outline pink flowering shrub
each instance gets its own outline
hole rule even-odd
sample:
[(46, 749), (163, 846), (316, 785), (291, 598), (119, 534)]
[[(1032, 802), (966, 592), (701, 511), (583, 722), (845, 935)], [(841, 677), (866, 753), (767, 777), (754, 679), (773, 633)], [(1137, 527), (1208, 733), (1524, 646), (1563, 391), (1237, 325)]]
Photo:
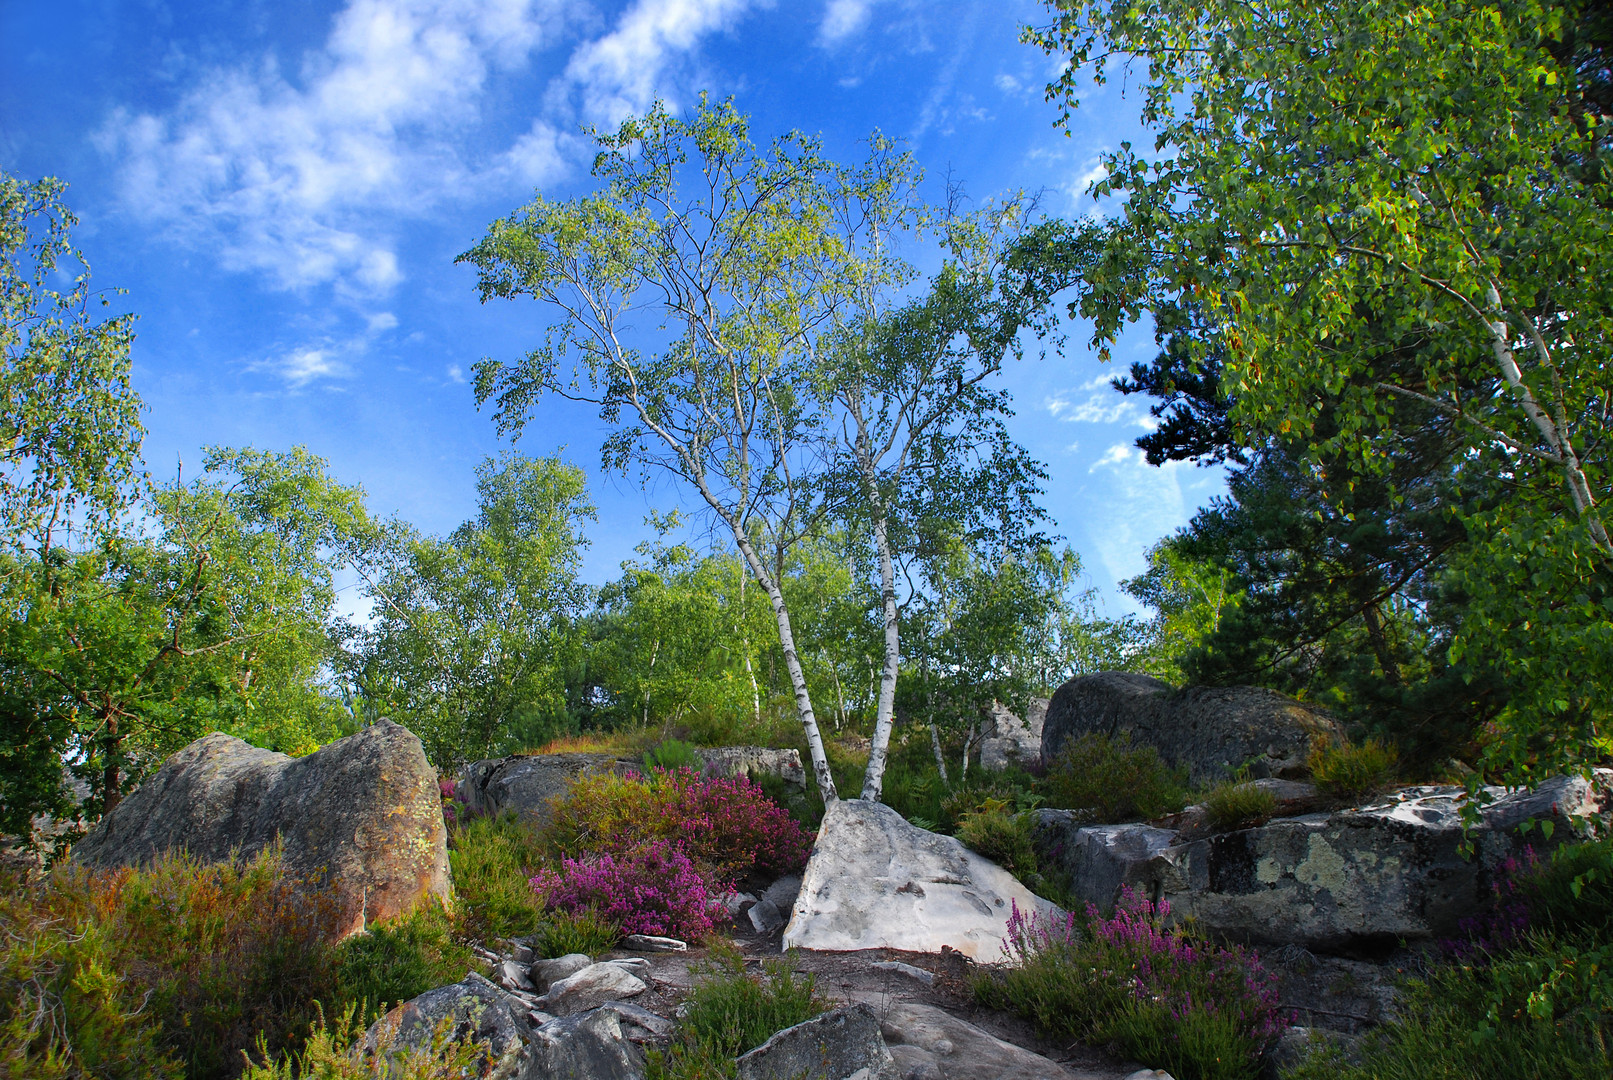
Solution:
[(780, 874), (803, 867), (812, 839), (793, 818), (746, 777), (707, 779), (688, 769), (656, 770), (649, 777), (600, 775), (578, 778), (565, 796), (555, 801), (543, 839), (556, 854), (575, 858), (590, 854), (623, 852), (650, 841), (663, 840), (673, 844), (708, 875), (713, 891), (724, 891), (751, 869)]
[(606, 853), (580, 859), (563, 858), (561, 871), (543, 869), (531, 878), (531, 886), (548, 907), (575, 914), (590, 912), (619, 927), (624, 934), (647, 934), (699, 941), (711, 932), (713, 899), (707, 881), (687, 855), (669, 841), (649, 841), (622, 852)]
[(976, 992), (986, 1003), (1023, 1013), (1049, 1034), (1114, 1045), (1124, 1054), (1164, 1068), (1182, 1080), (1252, 1080), (1259, 1072), (1261, 1059), (1289, 1020), (1278, 1004), (1275, 977), (1264, 971), (1255, 953), (1193, 940), (1165, 928), (1169, 902), (1153, 903), (1126, 888), (1116, 913), (1106, 920), (1090, 905), (1084, 933), (1072, 915), (1052, 922), (1012, 908), (1008, 924), (1008, 949), (1016, 964), (999, 978), (982, 980)]

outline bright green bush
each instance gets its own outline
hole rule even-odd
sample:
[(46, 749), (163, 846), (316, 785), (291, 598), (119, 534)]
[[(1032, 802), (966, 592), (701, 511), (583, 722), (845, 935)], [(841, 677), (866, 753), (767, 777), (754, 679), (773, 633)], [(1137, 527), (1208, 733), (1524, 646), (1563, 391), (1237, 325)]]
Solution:
[(1251, 827), (1265, 822), (1275, 813), (1278, 801), (1275, 794), (1250, 782), (1231, 782), (1216, 786), (1204, 797), (1209, 826), (1218, 831), (1228, 831)]
[(367, 1023), (390, 1006), (413, 998), (429, 989), (458, 981), (479, 965), (469, 947), (454, 940), (451, 916), (441, 903), (433, 900), (419, 905), (414, 911), (389, 923), (371, 926), (366, 933), (352, 936), (336, 947), (341, 999), (355, 1006), (361, 1019)]
[(1028, 813), (1013, 813), (1005, 801), (992, 799), (961, 819), (956, 836), (965, 846), (1006, 869), (1022, 881), (1028, 881), (1038, 876), (1038, 862), (1031, 838), (1032, 822)]
[(1319, 790), (1339, 798), (1356, 798), (1368, 796), (1390, 785), (1394, 781), (1398, 755), (1395, 748), (1374, 739), (1358, 745), (1345, 742), (1321, 742), (1314, 746), (1308, 760), (1312, 778)]
[(259, 1044), (255, 1061), (249, 1056), (240, 1080), (458, 1080), (478, 1074), (479, 1047), (472, 1042), (451, 1040), (451, 1021), (445, 1020), (434, 1036), (430, 1050), (408, 1051), (394, 1050), (384, 1034), (377, 1053), (366, 1054), (354, 1053), (354, 1047), (363, 1036), (365, 1026), (356, 1018), (357, 1006), (349, 1005), (333, 1025), (328, 1027), (322, 1012), (313, 1025), (301, 1051), (276, 1057)]
[(816, 994), (815, 977), (798, 975), (790, 957), (765, 962), (760, 977), (745, 973), (743, 957), (732, 947), (716, 946), (689, 998), (670, 1047), (664, 1052), (650, 1052), (646, 1080), (729, 1080), (737, 1075), (734, 1059), (765, 1042), (773, 1033), (803, 1022), (831, 1008), (833, 1004)]
[(703, 760), (693, 746), (679, 739), (670, 738), (645, 751), (643, 758), (645, 771), (657, 769), (672, 771), (686, 768), (698, 771), (703, 764)]
[(1115, 738), (1093, 732), (1066, 744), (1050, 765), (1040, 785), (1045, 805), (1072, 811), (1088, 811), (1095, 822), (1110, 824), (1152, 819), (1181, 810), (1186, 802), (1187, 770), (1167, 767), (1153, 747), (1135, 747), (1126, 736)]
[(621, 937), (621, 930), (596, 912), (586, 910), (575, 914), (560, 910), (549, 910), (533, 936), (533, 948), (544, 958), (553, 958), (578, 953), (596, 957), (612, 949)]
[(498, 818), (482, 817), (467, 821), (453, 830), (450, 837), (450, 865), (456, 893), (455, 930), (460, 939), (486, 942), (533, 933), (542, 921), (544, 907), (531, 888), (529, 879), (546, 861), (543, 848), (534, 828), (512, 814)]

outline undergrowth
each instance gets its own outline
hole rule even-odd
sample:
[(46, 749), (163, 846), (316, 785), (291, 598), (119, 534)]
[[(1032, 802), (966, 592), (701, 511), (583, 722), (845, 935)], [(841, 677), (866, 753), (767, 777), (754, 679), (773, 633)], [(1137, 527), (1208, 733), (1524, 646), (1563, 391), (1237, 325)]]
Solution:
[(1087, 811), (1096, 822), (1112, 824), (1151, 819), (1182, 810), (1187, 798), (1187, 770), (1167, 767), (1152, 746), (1134, 746), (1127, 737), (1114, 738), (1093, 732), (1066, 744), (1049, 765), (1041, 789), (1047, 805), (1074, 811)]

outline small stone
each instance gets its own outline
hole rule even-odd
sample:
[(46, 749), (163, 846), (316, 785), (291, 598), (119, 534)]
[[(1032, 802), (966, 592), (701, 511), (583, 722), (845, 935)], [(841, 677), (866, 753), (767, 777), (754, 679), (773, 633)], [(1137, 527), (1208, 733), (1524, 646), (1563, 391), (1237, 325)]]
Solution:
[(540, 1001), (545, 1011), (550, 1011), (561, 1017), (573, 1016), (596, 1008), (604, 1003), (632, 997), (645, 992), (648, 985), (628, 968), (617, 962), (593, 964), (565, 978), (551, 984)]
[(723, 899), (723, 906), (730, 919), (737, 918), (748, 907), (757, 903), (757, 898), (749, 892), (732, 894)]
[(756, 931), (763, 934), (769, 934), (778, 929), (785, 921), (777, 906), (770, 901), (762, 899), (748, 909), (748, 917)]
[(891, 961), (875, 962), (871, 967), (875, 970), (886, 971), (903, 975), (913, 979), (927, 986), (933, 986), (934, 980), (934, 973), (903, 962)]
[(621, 947), (628, 950), (646, 952), (684, 952), (688, 950), (687, 942), (674, 938), (640, 934), (625, 936), (621, 943)]
[(603, 962), (631, 972), (641, 978), (649, 979), (651, 968), (649, 962), (641, 957), (625, 957), (608, 960)]
[(494, 967), (493, 980), (508, 991), (529, 991), (535, 989), (528, 975), (527, 968), (531, 965), (523, 965), (514, 960), (502, 960)]
[(1127, 1075), (1123, 1080), (1174, 1080), (1171, 1074), (1163, 1070), (1157, 1070), (1144, 1068)]
[(592, 964), (592, 959), (585, 954), (575, 953), (556, 958), (533, 961), (529, 969), (529, 977), (535, 989), (540, 993), (546, 992), (551, 985), (580, 971)]
[(557, 1019), (553, 1015), (538, 1009), (529, 1009), (528, 1015), (534, 1027), (540, 1027)]
[(774, 881), (764, 892), (761, 899), (772, 903), (780, 913), (789, 911), (793, 906), (800, 892), (802, 881), (798, 875), (786, 875)]
[(632, 1041), (642, 1044), (648, 1042), (658, 1042), (670, 1038), (675, 1026), (672, 1022), (639, 1006), (627, 1002), (617, 1001), (604, 1004), (601, 1008), (610, 1010), (618, 1016), (625, 1036)]
[(532, 948), (525, 945), (517, 945), (511, 955), (511, 959), (515, 961), (529, 966), (537, 958)]

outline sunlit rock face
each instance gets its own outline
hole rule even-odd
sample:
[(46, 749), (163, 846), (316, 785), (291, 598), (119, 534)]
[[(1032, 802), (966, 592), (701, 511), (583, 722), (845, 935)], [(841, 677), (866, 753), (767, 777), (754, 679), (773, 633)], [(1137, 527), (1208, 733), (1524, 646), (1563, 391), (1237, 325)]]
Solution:
[(283, 843), (283, 867), (292, 878), (334, 886), (348, 910), (346, 932), (405, 913), (427, 894), (451, 897), (445, 832), (436, 773), (416, 736), (400, 725), (383, 721), (296, 760), (215, 732), (180, 750), (75, 845), (72, 859), (93, 869), (143, 865), (168, 852), (183, 850), (203, 862), (249, 860), (277, 840)]
[(939, 952), (946, 946), (983, 963), (1005, 960), (1004, 936), (1012, 907), (1054, 915), (1056, 907), (1033, 894), (1006, 871), (964, 847), (957, 839), (914, 827), (888, 806), (864, 800), (839, 800), (827, 809), (783, 938), (783, 946), (832, 951), (890, 948), (921, 952)]
[(1136, 745), (1154, 747), (1168, 765), (1185, 767), (1194, 786), (1225, 780), (1243, 768), (1250, 777), (1304, 778), (1308, 773), (1306, 762), (1314, 742), (1339, 740), (1341, 733), (1331, 718), (1280, 692), (1258, 687), (1188, 687), (1177, 691), (1161, 680), (1135, 673), (1103, 672), (1070, 680), (1056, 691), (1047, 709), (1041, 740), (1042, 763), (1050, 764), (1066, 743), (1092, 733), (1114, 736), (1129, 735)]
[[(1501, 865), (1604, 827), (1608, 810), (1613, 808), (1613, 771), (1599, 770), (1590, 782), (1578, 776), (1549, 779), (1532, 792), (1491, 789), (1476, 826), (1464, 835), (1462, 811), (1466, 792), (1452, 787), (1410, 787), (1365, 807), (1273, 820), (1261, 826), (1186, 841), (1177, 831), (1147, 825), (1085, 826), (1059, 811), (1040, 811), (1035, 836), (1047, 864), (1064, 873), (1072, 893), (1105, 909), (1115, 904), (1123, 885), (1149, 898), (1169, 900), (1172, 920), (1192, 918), (1198, 931), (1264, 945), (1299, 945), (1321, 952), (1369, 954), (1406, 942), (1456, 935), (1459, 922), (1489, 904)], [(1521, 835), (1517, 826), (1530, 819), (1553, 824), (1550, 841), (1537, 828)], [(1464, 840), (1472, 842), (1471, 856), (1463, 854)]]

